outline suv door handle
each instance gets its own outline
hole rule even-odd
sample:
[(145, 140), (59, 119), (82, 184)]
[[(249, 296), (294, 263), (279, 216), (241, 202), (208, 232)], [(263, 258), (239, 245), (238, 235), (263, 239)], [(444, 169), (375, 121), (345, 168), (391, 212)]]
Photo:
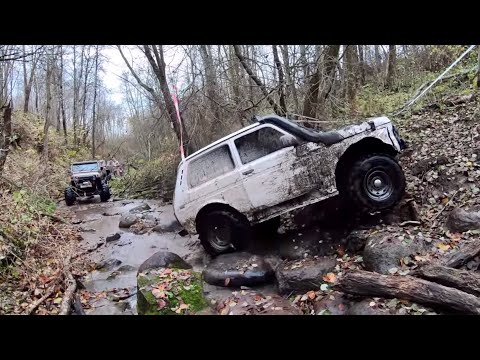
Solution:
[(244, 175), (247, 175), (253, 173), (254, 171), (254, 169), (250, 169), (248, 170), (247, 170), (241, 173)]

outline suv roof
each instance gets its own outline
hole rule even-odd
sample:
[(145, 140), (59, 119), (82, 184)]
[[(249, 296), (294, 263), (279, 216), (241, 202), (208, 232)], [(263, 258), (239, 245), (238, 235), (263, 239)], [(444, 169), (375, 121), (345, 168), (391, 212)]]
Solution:
[(72, 165), (81, 164), (93, 163), (97, 163), (100, 161), (96, 160), (92, 160), (90, 161), (85, 161), (73, 162)]

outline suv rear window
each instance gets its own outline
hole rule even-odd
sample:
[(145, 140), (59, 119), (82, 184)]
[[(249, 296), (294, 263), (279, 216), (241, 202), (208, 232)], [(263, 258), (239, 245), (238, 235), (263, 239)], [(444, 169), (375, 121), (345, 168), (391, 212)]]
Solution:
[(234, 141), (243, 164), (248, 163), (281, 149), (284, 147), (280, 139), (284, 134), (277, 131), (270, 127), (265, 127), (241, 137)]
[(188, 182), (190, 187), (194, 187), (213, 179), (234, 169), (234, 163), (228, 145), (224, 145), (216, 149), (198, 157), (198, 158), (191, 161), (188, 167)]

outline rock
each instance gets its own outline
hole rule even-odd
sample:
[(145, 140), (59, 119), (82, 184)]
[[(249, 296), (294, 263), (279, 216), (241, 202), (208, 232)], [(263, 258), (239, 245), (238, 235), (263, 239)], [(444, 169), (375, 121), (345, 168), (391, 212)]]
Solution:
[(435, 157), (422, 160), (418, 161), (414, 166), (413, 164), (411, 171), (414, 176), (418, 176), (423, 174), (429, 170), (437, 166), (449, 164), (449, 159), (445, 156), (440, 156), (436, 158)]
[(390, 310), (384, 308), (380, 308), (372, 299), (364, 299), (364, 300), (352, 304), (346, 313), (348, 315), (391, 315)]
[(314, 310), (316, 315), (345, 315), (349, 308), (350, 304), (348, 300), (346, 299), (344, 294), (340, 292), (334, 291), (333, 293), (327, 294), (320, 300), (314, 303)]
[(196, 266), (200, 266), (202, 267), (206, 265), (210, 259), (210, 257), (203, 249), (199, 249), (185, 256), (185, 260), (191, 265), (194, 267)]
[(151, 256), (141, 264), (138, 270), (137, 274), (148, 270), (160, 268), (190, 269), (193, 267), (187, 263), (179, 256), (171, 252), (165, 251), (158, 251)]
[(118, 233), (117, 231), (117, 233), (110, 235), (106, 237), (106, 242), (109, 243), (107, 242), (112, 242), (120, 239), (121, 235), (121, 233)]
[(128, 212), (133, 213), (139, 213), (141, 212), (150, 210), (151, 208), (148, 204), (144, 203), (140, 205), (133, 208)]
[(468, 211), (460, 208), (456, 208), (449, 213), (446, 225), (449, 230), (453, 232), (464, 232), (470, 230), (480, 229), (480, 211), (476, 211), (472, 210)]
[(82, 232), (96, 232), (96, 229), (92, 228), (85, 228), (81, 227), (78, 229)]
[(128, 265), (123, 265), (116, 270), (119, 272), (126, 272), (135, 270), (136, 268), (132, 266), (127, 264)]
[(95, 270), (108, 271), (118, 266), (122, 263), (120, 260), (116, 259), (111, 259), (107, 260), (104, 260), (94, 265)]
[(128, 239), (123, 239), (115, 243), (116, 246), (124, 246), (128, 245), (132, 243), (132, 241)]
[(156, 225), (152, 230), (159, 233), (170, 232), (177, 232), (181, 230), (182, 230), (182, 226), (177, 222), (172, 222), (172, 223), (165, 225)]
[(204, 309), (208, 306), (207, 302), (203, 295), (203, 289), (202, 285), (201, 274), (190, 269), (179, 269), (164, 268), (156, 270), (148, 270), (147, 272), (139, 274), (137, 278), (137, 309), (139, 315), (173, 315), (177, 314), (181, 315), (194, 314)]
[(405, 257), (423, 253), (426, 249), (424, 241), (418, 238), (413, 240), (398, 236), (381, 234), (381, 235), (371, 237), (365, 247), (363, 254), (363, 259), (366, 270), (384, 274), (389, 274), (389, 270), (396, 267), (400, 267), (400, 260)]
[(274, 272), (281, 263), (282, 263), (282, 259), (278, 256), (271, 254), (264, 256), (264, 261), (271, 267)]
[(136, 223), (137, 223), (138, 219), (136, 215), (131, 214), (129, 215), (123, 215), (120, 220), (119, 225), (120, 228), (129, 228)]
[(270, 266), (266, 263), (262, 257), (243, 252), (235, 253), (221, 255), (212, 260), (203, 272), (204, 281), (212, 285), (229, 287), (252, 286), (269, 283), (273, 281), (274, 277), (274, 272)]
[(217, 311), (222, 315), (302, 315), (301, 311), (293, 306), (288, 300), (278, 295), (264, 295), (255, 291), (243, 291), (234, 292), (232, 296), (228, 297), (217, 304)]
[(77, 225), (75, 224), (79, 224), (83, 222), (83, 220), (77, 219), (73, 219), (71, 222), (71, 223)]
[(101, 214), (104, 216), (116, 216), (121, 214), (117, 212), (116, 212), (106, 211)]
[(327, 257), (322, 258), (311, 258), (303, 260), (293, 261), (283, 263), (277, 267), (275, 273), (277, 280), (280, 294), (301, 293), (311, 290), (316, 290), (320, 289), (321, 284), (324, 283), (323, 276), (330, 272), (335, 268), (336, 264), (335, 258)]

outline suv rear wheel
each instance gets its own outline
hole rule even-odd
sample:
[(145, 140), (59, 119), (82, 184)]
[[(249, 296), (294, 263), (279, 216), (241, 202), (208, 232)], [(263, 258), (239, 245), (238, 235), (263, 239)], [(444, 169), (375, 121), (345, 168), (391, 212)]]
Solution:
[(402, 198), (405, 192), (405, 176), (400, 166), (394, 158), (384, 154), (375, 154), (365, 156), (353, 162), (352, 166), (347, 174), (346, 185), (346, 192), (349, 197), (357, 207), (364, 211), (378, 211), (390, 209), (396, 205)]
[(214, 256), (235, 251), (240, 251), (246, 248), (252, 235), (251, 232), (251, 227), (247, 219), (241, 215), (227, 210), (214, 210), (201, 217), (199, 224), (199, 237), (202, 245), (207, 253)]

